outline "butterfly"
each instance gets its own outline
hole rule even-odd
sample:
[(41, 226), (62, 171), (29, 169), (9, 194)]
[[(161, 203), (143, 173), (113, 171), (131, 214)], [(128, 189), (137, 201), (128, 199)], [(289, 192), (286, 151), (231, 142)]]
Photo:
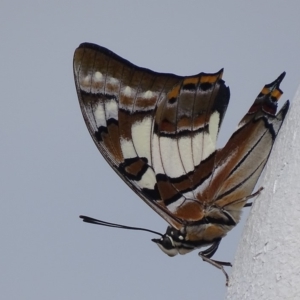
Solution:
[(75, 82), (81, 110), (88, 129), (97, 147), (107, 162), (132, 190), (169, 224), (165, 234), (161, 234), (151, 230), (110, 223), (84, 216), (80, 216), (85, 222), (112, 227), (149, 231), (160, 235), (160, 239), (152, 239), (166, 255), (185, 254), (201, 247), (209, 247), (199, 253), (200, 257), (223, 271), (228, 283), (228, 276), (223, 267), (232, 264), (212, 259), (222, 239), (239, 221), (243, 207), (252, 205), (247, 202), (261, 191), (251, 194), (269, 157), (272, 147), (289, 108), (288, 100), (277, 114), (277, 102), (282, 94), (279, 86), (286, 73), (282, 73), (273, 83), (265, 85), (229, 140), (223, 148), (216, 149), (217, 137), (229, 102), (230, 92), (222, 78), (223, 69), (215, 73), (201, 73), (191, 76), (179, 76), (172, 74), (160, 73), (136, 66), (106, 48), (90, 43), (83, 43), (75, 51), (73, 64)]

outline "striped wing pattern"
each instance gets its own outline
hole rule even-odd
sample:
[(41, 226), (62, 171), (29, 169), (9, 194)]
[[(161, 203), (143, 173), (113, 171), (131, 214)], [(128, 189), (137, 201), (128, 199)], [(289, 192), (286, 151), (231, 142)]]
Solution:
[(284, 74), (270, 84), (265, 86), (224, 148), (217, 150), (216, 145), (217, 136), (229, 101), (230, 93), (222, 78), (223, 70), (212, 74), (202, 73), (192, 76), (182, 77), (171, 74), (157, 73), (147, 69), (138, 67), (127, 61), (105, 48), (92, 44), (84, 43), (77, 48), (74, 55), (74, 76), (81, 109), (87, 126), (96, 145), (104, 157), (119, 175), (141, 198), (173, 227), (179, 230), (185, 224), (201, 221), (208, 216), (213, 219), (219, 218), (209, 207), (226, 208), (238, 222), (240, 211), (246, 201), (237, 201), (250, 195), (265, 165), (276, 137), (289, 107), (288, 101), (276, 116), (277, 102), (282, 93), (279, 86)]
[[(247, 113), (240, 122), (238, 128), (233, 134), (223, 149), (216, 151), (215, 165), (210, 178), (208, 188), (204, 190), (205, 198), (216, 203), (221, 207), (228, 206), (234, 200), (241, 199), (250, 195), (267, 161), (276, 137), (280, 129), (289, 107), (289, 101), (287, 101), (276, 116), (277, 102), (282, 94), (279, 85), (285, 74), (284, 73), (270, 84), (266, 85), (262, 90)], [(245, 205), (243, 202), (238, 205)]]

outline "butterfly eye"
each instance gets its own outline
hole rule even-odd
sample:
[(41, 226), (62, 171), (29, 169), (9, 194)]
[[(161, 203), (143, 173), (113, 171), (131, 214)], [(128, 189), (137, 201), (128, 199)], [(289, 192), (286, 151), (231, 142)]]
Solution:
[(170, 236), (166, 235), (165, 234), (162, 238), (158, 239), (152, 239), (153, 243), (154, 241), (162, 251), (169, 256), (172, 257), (178, 254), (178, 252), (177, 248), (176, 248), (173, 240)]
[(163, 241), (165, 248), (170, 249), (176, 248), (175, 247), (174, 242), (172, 238), (168, 236), (167, 235)]

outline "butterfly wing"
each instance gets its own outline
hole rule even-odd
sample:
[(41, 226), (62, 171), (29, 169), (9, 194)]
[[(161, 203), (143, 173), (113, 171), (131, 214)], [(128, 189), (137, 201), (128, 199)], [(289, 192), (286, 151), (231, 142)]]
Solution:
[[(222, 79), (222, 70), (214, 74), (201, 73), (195, 76), (183, 77), (171, 74), (157, 73), (150, 70), (138, 67), (127, 61), (105, 48), (92, 44), (84, 43), (77, 48), (74, 54), (74, 77), (81, 109), (88, 129), (97, 147), (107, 161), (116, 172), (145, 202), (174, 227), (179, 229), (186, 220), (198, 219), (202, 217), (202, 207), (196, 199), (194, 190), (211, 172), (214, 162), (216, 141), (220, 126), (229, 101), (229, 90)], [(181, 211), (181, 207), (189, 208)]]
[(214, 159), (216, 151), (216, 142), (219, 131), (229, 100), (229, 88), (225, 86), (222, 76), (223, 71), (221, 70), (214, 74), (201, 74), (197, 76), (186, 78), (178, 85), (174, 86), (172, 90), (167, 94), (166, 100), (159, 104), (155, 118), (155, 122), (152, 151), (154, 156), (154, 169), (157, 175), (157, 184), (161, 198), (160, 205), (165, 207), (175, 216), (184, 222), (191, 222), (203, 219), (203, 203), (197, 199), (197, 188), (200, 188), (202, 183), (211, 172), (214, 165)]
[(264, 86), (262, 90), (247, 113), (240, 122), (237, 129), (233, 134), (223, 149), (219, 150), (216, 154), (215, 165), (208, 182), (207, 188), (203, 192), (204, 197), (212, 200), (218, 207), (226, 207), (227, 210), (233, 210), (242, 208), (246, 201), (237, 201), (250, 195), (254, 188), (260, 176), (267, 161), (278, 133), (284, 120), (289, 108), (289, 101), (286, 102), (280, 111), (276, 115), (277, 107), (277, 102), (282, 94), (279, 86), (286, 73), (283, 73), (273, 82)]

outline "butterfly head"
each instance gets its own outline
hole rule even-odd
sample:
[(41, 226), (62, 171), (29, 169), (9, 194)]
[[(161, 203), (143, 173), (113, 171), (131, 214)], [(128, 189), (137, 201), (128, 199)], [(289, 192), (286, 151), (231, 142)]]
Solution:
[(161, 238), (157, 239), (152, 239), (153, 242), (157, 244), (160, 249), (169, 256), (172, 257), (177, 255), (178, 254), (185, 254), (195, 249), (196, 248), (191, 245), (189, 245), (186, 241), (185, 233), (181, 232), (181, 231), (169, 226), (166, 232)]

